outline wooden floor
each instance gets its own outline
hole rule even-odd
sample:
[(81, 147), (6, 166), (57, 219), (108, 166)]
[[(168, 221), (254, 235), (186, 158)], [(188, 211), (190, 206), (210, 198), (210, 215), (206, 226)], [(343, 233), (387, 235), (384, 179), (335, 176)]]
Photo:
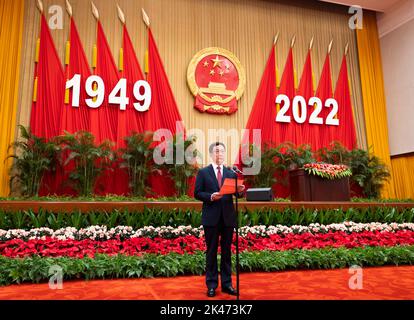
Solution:
[[(414, 299), (414, 266), (364, 268), (362, 276), (362, 290), (350, 290), (349, 283), (351, 276), (348, 269), (306, 271), (295, 271), (264, 273), (245, 273), (240, 275), (241, 291), (240, 299), (253, 300), (328, 300), (334, 299), (347, 300)], [(143, 279), (76, 281), (64, 281), (62, 290), (50, 290), (48, 283), (38, 284), (13, 285), (5, 287), (0, 287), (0, 300), (126, 300), (207, 300), (204, 280), (203, 276), (190, 276), (186, 277)], [(220, 292), (218, 287), (216, 300), (235, 300), (235, 297)]]

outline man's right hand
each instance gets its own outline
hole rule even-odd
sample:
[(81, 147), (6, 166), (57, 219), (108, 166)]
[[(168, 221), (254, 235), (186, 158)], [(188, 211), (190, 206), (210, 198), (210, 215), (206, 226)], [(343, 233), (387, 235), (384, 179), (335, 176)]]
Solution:
[(216, 192), (211, 195), (211, 200), (214, 201), (220, 200), (223, 196), (224, 195), (222, 195), (218, 192)]

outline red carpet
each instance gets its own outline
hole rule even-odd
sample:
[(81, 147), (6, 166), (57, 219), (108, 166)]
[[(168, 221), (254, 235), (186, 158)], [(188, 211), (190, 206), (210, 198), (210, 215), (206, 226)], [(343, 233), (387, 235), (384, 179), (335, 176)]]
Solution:
[[(240, 275), (241, 291), (240, 299), (257, 300), (338, 299), (414, 299), (414, 266), (363, 268), (363, 290), (351, 290), (347, 284), (352, 275), (348, 273), (348, 269), (304, 271), (294, 271), (266, 273), (244, 273)], [(146, 279), (75, 281), (64, 281), (62, 290), (51, 290), (47, 283), (37, 285), (29, 284), (0, 287), (0, 300), (30, 300), (34, 299), (45, 300), (64, 300), (68, 299), (95, 300), (113, 299), (118, 300), (201, 300), (208, 299), (205, 295), (204, 277), (200, 276)], [(236, 298), (222, 293), (217, 289), (217, 295), (214, 299), (223, 300)]]

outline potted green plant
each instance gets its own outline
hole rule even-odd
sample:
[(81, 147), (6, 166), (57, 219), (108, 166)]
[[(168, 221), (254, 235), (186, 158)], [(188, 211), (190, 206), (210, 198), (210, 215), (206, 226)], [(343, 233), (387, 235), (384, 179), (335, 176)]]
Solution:
[(103, 171), (109, 169), (114, 158), (114, 154), (112, 150), (113, 145), (114, 144), (107, 140), (98, 145), (95, 144), (95, 137), (91, 132), (82, 131), (72, 134), (65, 132), (65, 135), (60, 137), (60, 142), (63, 146), (62, 150), (68, 154), (64, 162), (65, 167), (69, 162), (74, 161), (74, 170), (68, 175), (81, 196), (91, 196), (93, 193), (95, 185), (97, 179)]
[(14, 160), (10, 170), (10, 189), (14, 191), (18, 190), (23, 195), (29, 197), (38, 196), (43, 177), (46, 171), (54, 172), (58, 160), (59, 146), (53, 139), (48, 141), (42, 137), (38, 137), (31, 132), (30, 128), (19, 125), (21, 140), (17, 140), (9, 146), (9, 150), (13, 149), (14, 153), (5, 159), (13, 158)]
[[(245, 167), (251, 167), (255, 163), (260, 163), (260, 172), (256, 175), (250, 175), (245, 177), (245, 181), (248, 186), (253, 186), (258, 188), (267, 187), (271, 187), (277, 183), (285, 184), (286, 182), (282, 177), (282, 173), (287, 169), (286, 164), (284, 160), (284, 155), (281, 151), (282, 146), (273, 147), (267, 144), (264, 144), (261, 152), (253, 152), (258, 149), (258, 145), (250, 144), (248, 150), (251, 163)], [(259, 154), (261, 157), (254, 158), (254, 154)]]
[[(189, 189), (189, 179), (195, 176), (198, 170), (198, 164), (196, 160), (200, 158), (200, 154), (196, 147), (196, 136), (191, 136), (185, 139), (181, 133), (173, 137), (173, 139), (167, 142), (168, 146), (167, 147), (171, 152), (173, 158), (169, 162), (159, 166), (158, 167), (161, 172), (167, 172), (168, 176), (173, 180), (176, 194), (177, 197), (181, 197), (186, 195)], [(184, 157), (184, 164), (177, 160), (177, 151), (180, 150), (182, 145), (184, 146), (184, 150), (187, 156), (188, 157)]]
[(149, 175), (152, 171), (149, 165), (152, 159), (152, 154), (153, 150), (151, 147), (153, 140), (153, 132), (146, 132), (144, 133), (135, 133), (125, 138), (126, 146), (125, 148), (120, 150), (122, 162), (120, 164), (120, 168), (124, 168), (127, 169), (129, 178), (129, 185), (133, 195), (137, 197), (141, 196), (143, 197), (150, 192), (150, 188), (148, 185), (147, 180)]
[(381, 159), (367, 151), (362, 149), (356, 149), (351, 151), (350, 156), (350, 165), (352, 172), (352, 183), (360, 188), (364, 197), (369, 198), (380, 198), (381, 190), (386, 182), (390, 177), (390, 173), (388, 168)]

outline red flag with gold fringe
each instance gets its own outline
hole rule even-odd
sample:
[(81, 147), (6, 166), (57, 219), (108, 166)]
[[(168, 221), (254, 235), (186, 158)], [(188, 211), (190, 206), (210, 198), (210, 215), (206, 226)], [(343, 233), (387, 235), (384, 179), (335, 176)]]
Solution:
[(140, 133), (144, 131), (144, 117), (143, 113), (136, 110), (133, 105), (134, 101), (133, 89), (136, 82), (140, 80), (145, 80), (141, 67), (139, 63), (131, 40), (126, 26), (124, 24), (123, 31), (123, 64), (121, 74), (122, 78), (127, 79), (127, 94), (129, 98), (129, 103), (125, 111), (121, 111), (118, 116), (118, 132), (117, 147), (125, 147), (125, 143), (124, 138), (132, 134), (133, 132)]
[[(35, 79), (34, 84), (33, 101), (30, 120), (30, 127), (32, 132), (37, 136), (46, 138), (47, 140), (58, 135), (59, 133), (62, 114), (62, 108), (64, 104), (65, 77), (63, 68), (55, 47), (45, 16), (41, 14), (40, 42), (37, 46), (36, 53)], [(47, 171), (44, 175), (39, 193), (42, 196), (56, 193), (61, 179), (55, 179), (56, 172)]]
[(32, 131), (35, 135), (49, 139), (59, 134), (62, 113), (62, 109), (64, 102), (64, 96), (65, 80), (64, 71), (53, 41), (45, 16), (41, 14), (40, 46), (37, 51), (38, 57), (38, 61), (35, 68), (35, 79), (33, 101), (30, 120), (30, 126)]
[[(110, 94), (119, 82), (119, 73), (111, 52), (106, 38), (100, 21), (98, 21), (97, 30), (97, 49), (95, 75), (102, 78), (105, 89), (105, 96), (101, 105), (97, 108), (90, 108), (91, 130), (92, 134), (94, 134), (96, 143), (99, 144), (106, 140), (110, 140), (115, 146), (117, 139), (118, 113), (120, 112), (120, 105), (110, 104), (109, 99)], [(108, 169), (104, 171), (98, 180), (95, 186), (95, 193), (100, 194), (117, 194), (115, 181), (116, 177), (113, 171)]]
[(71, 79), (76, 75), (80, 75), (81, 78), (80, 83), (80, 88), (79, 107), (74, 107), (71, 102), (73, 101), (73, 92), (66, 92), (66, 100), (64, 105), (60, 132), (67, 131), (71, 133), (74, 133), (78, 131), (90, 131), (90, 117), (89, 112), (90, 108), (86, 105), (85, 100), (87, 97), (85, 90), (85, 83), (87, 78), (91, 75), (91, 71), (79, 35), (76, 25), (73, 18), (71, 18), (70, 31), (70, 39), (68, 45), (70, 46), (69, 55), (69, 59), (66, 57), (68, 63), (66, 67), (66, 72), (67, 80)]
[[(118, 115), (117, 148), (126, 148), (125, 137), (132, 135), (134, 133), (142, 133), (144, 125), (143, 121), (144, 113), (137, 111), (134, 107), (134, 93), (133, 95), (134, 85), (137, 81), (145, 79), (143, 74), (127, 29), (126, 25), (123, 26), (123, 44), (120, 61), (121, 77), (127, 80), (127, 95), (129, 98), (129, 103), (126, 107), (126, 110), (120, 111)], [(117, 177), (115, 181), (115, 193), (125, 195), (130, 193), (129, 180), (128, 172), (124, 169), (116, 168), (114, 174)]]
[(356, 138), (356, 133), (350, 93), (349, 82), (346, 58), (346, 55), (344, 55), (342, 62), (340, 71), (335, 91), (335, 98), (338, 104), (338, 112), (339, 126), (333, 128), (332, 135), (331, 137), (332, 141), (338, 141), (342, 143), (347, 149), (351, 150), (357, 147)]
[[(90, 131), (90, 119), (89, 108), (86, 104), (85, 101), (87, 97), (85, 90), (85, 83), (91, 74), (90, 67), (74, 20), (71, 16), (70, 31), (70, 36), (67, 44), (65, 61), (66, 67), (66, 79), (68, 80), (72, 79), (76, 75), (80, 76), (79, 106), (77, 107), (73, 106), (73, 90), (66, 89), (65, 96), (65, 103), (63, 107), (60, 130), (60, 134), (64, 134), (65, 131), (73, 134), (79, 131)], [(65, 167), (59, 168), (60, 174), (56, 174), (56, 179), (59, 180), (59, 188), (56, 192), (61, 195), (76, 195), (76, 191), (71, 188), (68, 183), (70, 173), (74, 168), (74, 162), (70, 161)], [(62, 157), (65, 159), (67, 155)]]
[[(144, 131), (155, 131), (159, 129), (168, 129), (174, 134), (182, 133), (184, 135), (185, 131), (179, 111), (171, 88), (160, 56), (150, 28), (148, 28), (149, 45), (148, 55), (149, 59), (148, 63), (149, 67), (148, 77), (147, 79), (152, 91), (152, 100), (150, 108), (144, 115)], [(156, 197), (163, 196), (174, 196), (174, 185), (172, 180), (164, 171), (162, 176), (156, 175), (151, 175), (150, 182), (154, 193)], [(190, 190), (190, 194), (194, 191)]]
[(318, 137), (319, 135), (319, 139), (315, 141), (314, 150), (329, 146), (331, 141), (330, 132), (329, 126), (325, 124), (328, 115), (331, 111), (325, 105), (326, 100), (333, 97), (332, 82), (331, 77), (330, 60), (330, 56), (328, 52), (325, 60), (321, 75), (316, 93), (316, 97), (320, 99), (322, 103), (322, 109), (319, 115), (323, 120), (323, 124), (312, 124), (313, 128), (315, 132), (315, 136)]
[(306, 103), (307, 116), (305, 121), (302, 125), (302, 139), (298, 141), (298, 144), (309, 144), (311, 147), (320, 143), (315, 140), (319, 140), (319, 138), (314, 131), (314, 125), (309, 124), (309, 120), (310, 114), (314, 111), (313, 107), (308, 105), (309, 99), (314, 96), (313, 80), (312, 71), (311, 50), (309, 50), (307, 55), (302, 74), (297, 94), (301, 96), (305, 99)]
[(95, 75), (100, 76), (102, 79), (105, 86), (105, 97), (102, 104), (98, 108), (90, 109), (91, 129), (92, 134), (94, 134), (96, 138), (96, 142), (99, 143), (107, 139), (115, 143), (116, 143), (117, 139), (118, 114), (120, 106), (111, 104), (109, 102), (109, 94), (116, 86), (119, 80), (119, 75), (118, 70), (113, 58), (100, 21), (98, 21), (97, 30), (97, 51)]
[(277, 145), (281, 140), (281, 133), (279, 123), (275, 122), (276, 116), (276, 107), (275, 103), (276, 93), (276, 67), (275, 46), (272, 46), (256, 96), (248, 121), (246, 125), (246, 129), (249, 130), (249, 135), (244, 136), (242, 144), (259, 144), (253, 140), (253, 129), (261, 129), (261, 139), (262, 143), (268, 143), (273, 146)]
[[(290, 108), (286, 111), (285, 115), (290, 117), (290, 123), (279, 122), (276, 124), (280, 126), (281, 134), (279, 142), (292, 142), (294, 145), (301, 134), (300, 132), (301, 128), (296, 122), (293, 117), (292, 108), (292, 102), (295, 96), (296, 92), (295, 87), (293, 57), (293, 48), (290, 48), (284, 70), (282, 76), (279, 89), (277, 95), (285, 94), (290, 100)], [(283, 108), (284, 104), (281, 103), (279, 111)]]

